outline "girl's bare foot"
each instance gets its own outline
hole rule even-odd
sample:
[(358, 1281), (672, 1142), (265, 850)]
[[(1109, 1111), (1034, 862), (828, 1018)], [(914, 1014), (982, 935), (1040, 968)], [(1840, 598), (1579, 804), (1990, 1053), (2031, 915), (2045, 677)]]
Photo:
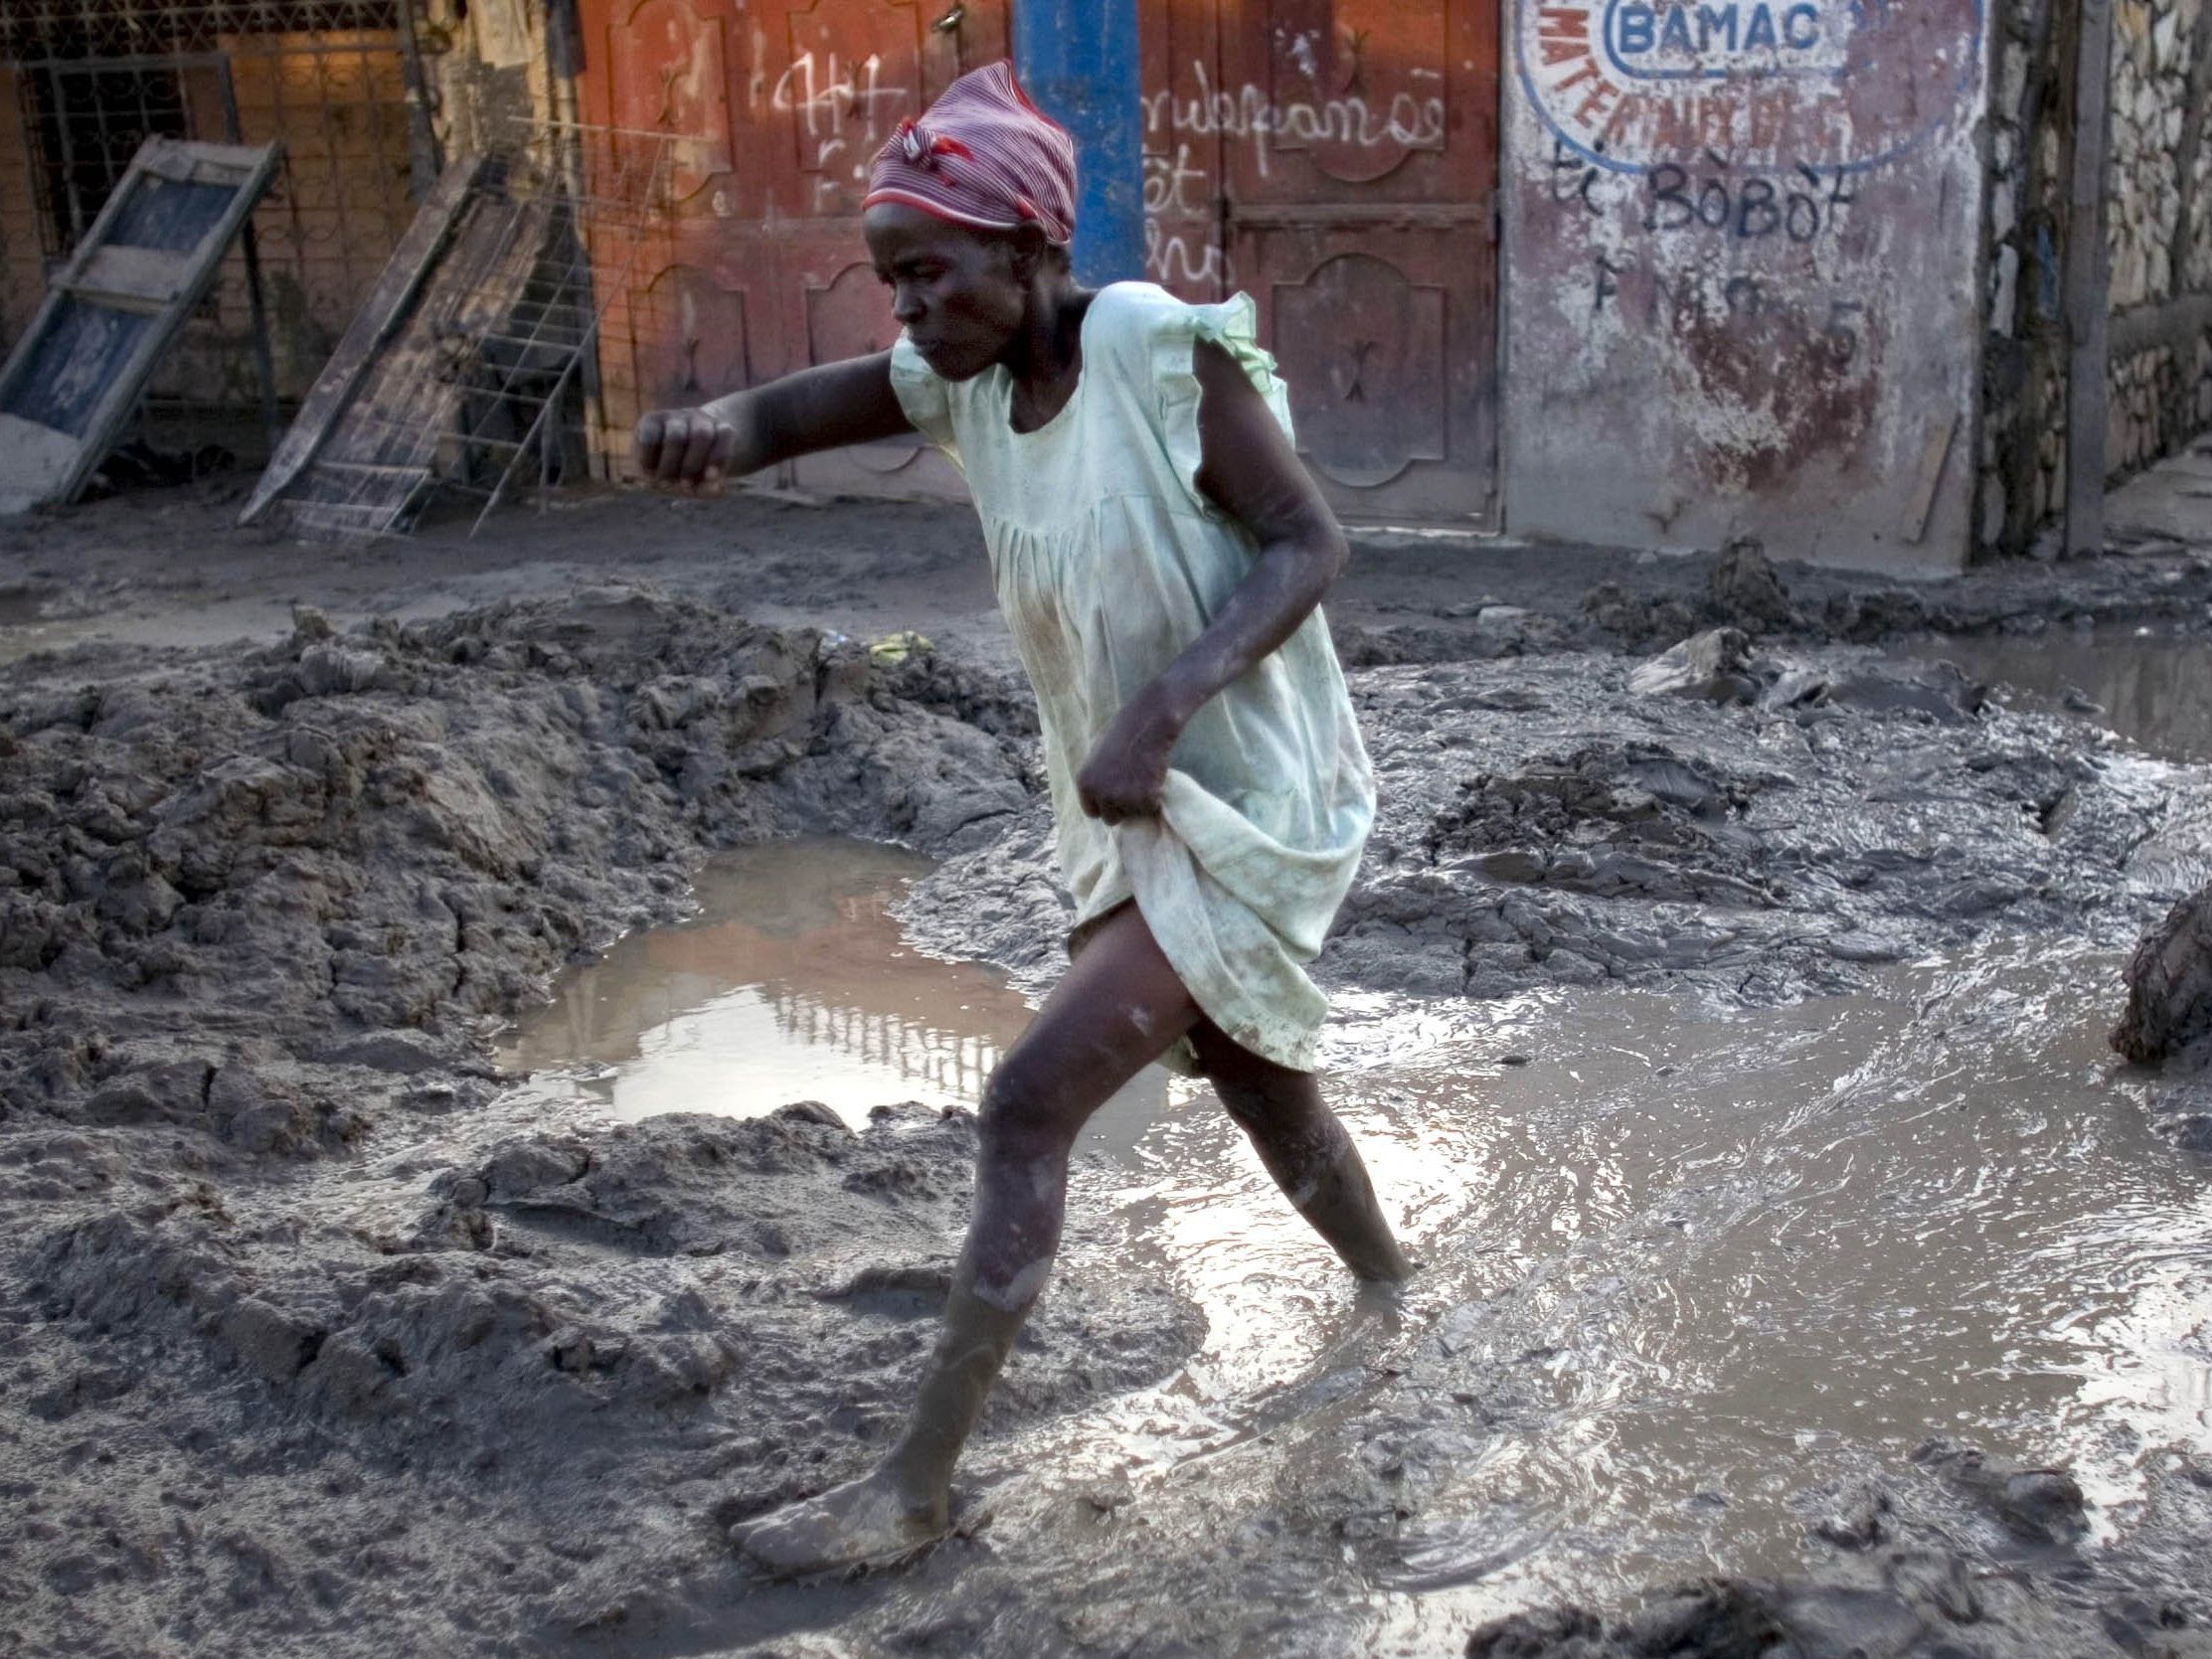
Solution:
[(918, 1502), (884, 1469), (731, 1528), (730, 1539), (749, 1560), (777, 1576), (788, 1576), (889, 1562), (943, 1538), (949, 1530), (949, 1498)]

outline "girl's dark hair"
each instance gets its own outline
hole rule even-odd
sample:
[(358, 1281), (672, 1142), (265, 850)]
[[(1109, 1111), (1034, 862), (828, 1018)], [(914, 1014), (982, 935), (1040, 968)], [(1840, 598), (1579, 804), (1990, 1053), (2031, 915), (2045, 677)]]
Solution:
[[(1045, 269), (1065, 272), (1072, 270), (1071, 249), (1064, 245), (1056, 245), (1048, 242), (1039, 244), (1038, 257)], [(980, 237), (1005, 243), (1010, 248), (1021, 242), (1027, 234), (1035, 234), (1036, 227), (1026, 226), (1016, 230), (992, 231), (978, 230), (970, 233)]]

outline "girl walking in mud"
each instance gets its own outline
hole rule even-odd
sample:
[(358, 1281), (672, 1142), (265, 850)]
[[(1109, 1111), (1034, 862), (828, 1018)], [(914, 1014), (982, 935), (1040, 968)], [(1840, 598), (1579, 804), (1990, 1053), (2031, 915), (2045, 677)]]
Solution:
[(1062, 1230), (1070, 1148), (1091, 1113), (1151, 1062), (1208, 1078), (1289, 1200), (1361, 1279), (1396, 1280), (1410, 1271), (1361, 1161), (1310, 1071), (1326, 1003), (1305, 972), (1350, 882), (1373, 816), (1372, 774), (1317, 603), (1347, 558), (1343, 536), (1289, 444), (1286, 393), (1255, 338), (1252, 300), (1191, 306), (1144, 282), (1081, 289), (1068, 263), (1075, 192), (1074, 144), (998, 64), (965, 75), (876, 157), (862, 230), (904, 334), (890, 352), (809, 370), (694, 410), (648, 414), (635, 434), (642, 469), (665, 486), (708, 485), (806, 453), (920, 430), (962, 466), (982, 521), (999, 602), (1038, 700), (1063, 878), (1075, 904), (1070, 970), (990, 1077), (980, 1106), (975, 1206), (936, 1343), (904, 1435), (869, 1475), (733, 1530), (740, 1548), (769, 1570), (796, 1574), (895, 1557), (946, 1533), (952, 1466), (1051, 1267)]

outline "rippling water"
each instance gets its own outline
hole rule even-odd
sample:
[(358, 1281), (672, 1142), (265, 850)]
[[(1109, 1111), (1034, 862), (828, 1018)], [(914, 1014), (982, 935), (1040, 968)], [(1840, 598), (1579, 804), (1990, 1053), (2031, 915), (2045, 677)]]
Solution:
[(2113, 627), (2081, 632), (2050, 632), (2030, 638), (1994, 636), (1935, 640), (1911, 645), (1909, 656), (1953, 661), (1968, 675), (2006, 689), (2012, 701), (2035, 710), (2072, 715), (2122, 734), (2153, 754), (2184, 761), (2212, 761), (2212, 640), (2165, 637), (2148, 628), (2132, 630)]
[[(2172, 1444), (2212, 1453), (2212, 1180), (2147, 1130), (2138, 1087), (2103, 1044), (2120, 999), (2117, 956), (2018, 939), (1891, 969), (1871, 993), (1741, 1014), (1655, 993), (1608, 991), (1449, 1006), (1342, 997), (1325, 1056), (1333, 1092), (1425, 1270), (1402, 1306), (1363, 1300), (1277, 1195), (1204, 1087), (1153, 1075), (1101, 1114), (1078, 1200), (1128, 1209), (1150, 1245), (1126, 1270), (1171, 1278), (1207, 1310), (1205, 1347), (1167, 1384), (976, 1449), (976, 1474), (1032, 1517), (1017, 1549), (1032, 1573), (1074, 1572), (1096, 1544), (1052, 1496), (1104, 1478), (1123, 1484), (1171, 1544), (1195, 1485), (1210, 1501), (1286, 1507), (1334, 1461), (1402, 1456), (1422, 1490), (1415, 1517), (1327, 1569), (1360, 1603), (1374, 1652), (1554, 1592), (1603, 1593), (1671, 1572), (1782, 1570), (1798, 1558), (1805, 1484), (1903, 1460), (1936, 1433), (2076, 1470), (2105, 1532), (2125, 1526), (2147, 1453)], [(534, 1086), (588, 1089), (623, 1116), (674, 1108), (754, 1111), (812, 1096), (852, 1114), (894, 1098), (972, 1100), (991, 1057), (1019, 1034), (1024, 1007), (994, 974), (906, 953), (886, 910), (920, 863), (882, 850), (806, 842), (741, 854), (710, 872), (701, 923), (640, 936), (564, 982), (555, 1005), (508, 1042), (505, 1063), (557, 1071)]]

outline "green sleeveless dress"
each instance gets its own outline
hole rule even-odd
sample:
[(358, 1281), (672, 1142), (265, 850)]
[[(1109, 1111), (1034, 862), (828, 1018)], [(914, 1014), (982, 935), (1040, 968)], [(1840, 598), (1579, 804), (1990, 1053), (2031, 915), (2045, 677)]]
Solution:
[[(1211, 340), (1234, 355), (1287, 432), (1289, 409), (1272, 357), (1257, 344), (1249, 295), (1215, 305), (1187, 305), (1152, 283), (1117, 283), (1099, 292), (1083, 321), (1081, 378), (1067, 405), (1039, 430), (1017, 433), (1010, 424), (1011, 375), (1001, 366), (965, 382), (946, 382), (902, 338), (892, 353), (892, 382), (910, 421), (962, 468), (983, 525), (999, 603), (1039, 704), (1062, 877), (1076, 907), (1075, 934), (1132, 898), (1197, 1005), (1238, 1045), (1287, 1068), (1309, 1071), (1327, 1003), (1306, 972), (1347, 890), (1374, 817), (1373, 776), (1325, 624), (1318, 610), (1278, 649), (1198, 711), (1173, 748), (1161, 816), (1109, 826), (1083, 813), (1074, 779), (1120, 707), (1196, 639), (1252, 569), (1257, 544), (1198, 490), (1200, 388), (1192, 366), (1195, 341)], [(1163, 1063), (1187, 1074), (1193, 1059), (1185, 1043)]]

